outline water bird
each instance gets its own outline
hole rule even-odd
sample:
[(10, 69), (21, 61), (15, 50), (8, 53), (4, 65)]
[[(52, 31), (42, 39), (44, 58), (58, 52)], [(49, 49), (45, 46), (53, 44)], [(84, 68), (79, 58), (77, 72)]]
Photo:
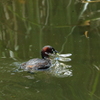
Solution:
[(52, 64), (50, 57), (50, 55), (57, 55), (58, 54), (58, 50), (57, 52), (52, 46), (46, 45), (48, 46), (44, 46), (41, 51), (41, 57), (43, 58), (39, 59), (41, 58), (35, 58), (21, 64), (20, 68), (26, 71), (33, 72), (35, 70), (44, 70), (49, 68)]

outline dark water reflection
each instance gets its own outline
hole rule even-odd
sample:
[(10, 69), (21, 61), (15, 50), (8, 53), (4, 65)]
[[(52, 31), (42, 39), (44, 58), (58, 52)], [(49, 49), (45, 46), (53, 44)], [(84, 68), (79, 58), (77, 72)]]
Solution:
[[(0, 61), (0, 99), (5, 100), (9, 99), (10, 100), (14, 99), (15, 100), (33, 100), (31, 99), (40, 100), (40, 99), (47, 100), (100, 100), (100, 85), (99, 87), (100, 79), (100, 49), (100, 2), (86, 3), (82, 3), (81, 0), (62, 0), (58, 1), (50, 0), (28, 0), (30, 1), (22, 0), (4, 0), (6, 1), (1, 0), (0, 3)], [(73, 66), (69, 69), (72, 71), (72, 75), (67, 77), (57, 77), (51, 73), (44, 71), (33, 74), (21, 71), (15, 71), (18, 67), (20, 63), (28, 60), (32, 58), (40, 57), (40, 53), (41, 49), (44, 45), (51, 45), (60, 52), (64, 54), (71, 53), (72, 55), (71, 57), (72, 61), (65, 64)], [(91, 0), (86, 0), (89, 1)]]

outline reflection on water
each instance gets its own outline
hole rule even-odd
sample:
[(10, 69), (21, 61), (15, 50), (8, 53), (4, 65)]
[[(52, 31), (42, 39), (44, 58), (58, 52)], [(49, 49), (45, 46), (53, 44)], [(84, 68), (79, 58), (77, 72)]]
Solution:
[(67, 62), (71, 61), (71, 58), (66, 58), (69, 57), (73, 54), (58, 54), (57, 56), (53, 58), (52, 62), (52, 66), (50, 70), (50, 73), (58, 77), (63, 77), (72, 76), (72, 70), (70, 70), (71, 66), (72, 65), (68, 65), (64, 63)]
[(50, 73), (55, 76), (60, 77), (65, 77), (72, 76), (72, 70), (70, 69), (71, 67), (71, 65), (68, 65), (58, 61), (56, 61), (55, 64), (55, 66), (54, 66), (50, 69)]

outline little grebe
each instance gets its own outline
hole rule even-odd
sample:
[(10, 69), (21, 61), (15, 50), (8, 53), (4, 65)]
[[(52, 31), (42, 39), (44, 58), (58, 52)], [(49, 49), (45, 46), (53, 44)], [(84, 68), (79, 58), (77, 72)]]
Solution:
[(56, 55), (57, 53), (57, 52), (53, 47), (49, 46), (44, 46), (42, 49), (41, 53), (42, 59), (37, 58), (33, 59), (32, 59), (27, 62), (22, 63), (20, 67), (22, 68), (20, 69), (24, 69), (26, 71), (33, 72), (31, 71), (38, 70), (43, 70), (48, 69), (51, 65), (50, 54), (52, 54)]

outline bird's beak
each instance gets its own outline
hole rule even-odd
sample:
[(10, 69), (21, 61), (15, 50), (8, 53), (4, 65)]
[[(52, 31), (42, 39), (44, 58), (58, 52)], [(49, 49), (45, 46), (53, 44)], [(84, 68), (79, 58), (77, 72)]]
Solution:
[(59, 55), (58, 51), (55, 50), (55, 54), (58, 55)]

